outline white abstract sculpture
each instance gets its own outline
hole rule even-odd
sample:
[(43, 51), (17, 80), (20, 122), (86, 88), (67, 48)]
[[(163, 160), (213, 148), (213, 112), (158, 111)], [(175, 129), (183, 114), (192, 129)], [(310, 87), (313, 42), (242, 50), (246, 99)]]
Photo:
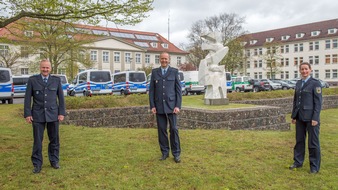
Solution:
[[(224, 57), (228, 51), (228, 47), (224, 47), (221, 42), (221, 37), (220, 33), (216, 32), (212, 32), (205, 35), (201, 36), (204, 40), (201, 46), (202, 50), (209, 50), (209, 54), (205, 58), (200, 61), (199, 70), (199, 84), (206, 86), (205, 96), (205, 100), (214, 100), (225, 99), (227, 98), (226, 79), (224, 65), (219, 65), (219, 63)], [(205, 104), (211, 104), (205, 102)]]

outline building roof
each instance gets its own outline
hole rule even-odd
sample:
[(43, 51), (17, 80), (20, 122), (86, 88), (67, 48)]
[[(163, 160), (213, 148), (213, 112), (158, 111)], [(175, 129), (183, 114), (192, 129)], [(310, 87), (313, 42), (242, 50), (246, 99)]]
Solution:
[[(177, 47), (172, 43), (159, 34), (157, 33), (140, 31), (121, 29), (115, 28), (111, 28), (99, 26), (93, 26), (87, 25), (75, 24), (76, 34), (76, 32), (80, 33), (93, 35), (98, 36), (97, 40), (103, 40), (101, 39), (112, 37), (119, 40), (129, 44), (132, 44), (142, 49), (146, 49), (146, 51), (151, 52), (165, 52), (179, 54), (188, 54), (188, 52), (182, 50)], [(7, 28), (0, 28), (0, 37), (8, 35), (10, 33)], [(14, 37), (11, 38), (14, 40)]]
[(252, 47), (263, 46), (267, 41), (271, 42), (286, 43), (293, 43), (297, 41), (313, 40), (323, 38), (335, 37), (338, 36), (338, 19), (329, 20), (300, 25), (283, 28), (266, 31), (254, 33), (249, 34), (242, 36), (246, 43), (245, 46), (247, 48)]

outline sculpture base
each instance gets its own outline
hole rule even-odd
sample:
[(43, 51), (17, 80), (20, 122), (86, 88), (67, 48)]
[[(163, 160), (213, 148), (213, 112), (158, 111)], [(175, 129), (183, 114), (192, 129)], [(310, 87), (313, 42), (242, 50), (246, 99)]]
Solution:
[(229, 99), (227, 98), (224, 98), (220, 99), (204, 99), (204, 104), (207, 105), (228, 105), (229, 103)]

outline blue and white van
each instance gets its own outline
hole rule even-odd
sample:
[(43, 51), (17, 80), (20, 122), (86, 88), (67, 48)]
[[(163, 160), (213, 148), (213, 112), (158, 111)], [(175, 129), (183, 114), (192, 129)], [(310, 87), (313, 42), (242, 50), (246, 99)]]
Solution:
[(67, 96), (68, 94), (69, 89), (69, 85), (66, 75), (58, 74), (53, 74), (51, 75), (56, 76), (60, 78), (61, 80), (62, 87), (64, 96)]
[(74, 96), (84, 96), (101, 95), (112, 94), (112, 86), (111, 74), (110, 70), (86, 70), (79, 73), (78, 73), (73, 82), (73, 86), (71, 90), (70, 88), (69, 95)]
[(14, 93), (14, 97), (17, 98), (21, 98), (25, 96), (26, 89), (28, 80), (30, 76), (28, 75), (22, 75), (20, 76), (13, 76)]
[(232, 80), (231, 73), (229, 72), (225, 72), (226, 82), (226, 88), (228, 93), (231, 93), (232, 91)]
[(3, 105), (4, 104), (5, 104), (7, 99), (8, 104), (13, 104), (14, 89), (13, 84), (12, 72), (11, 71), (9, 68), (0, 68), (0, 99)]
[(147, 82), (146, 75), (144, 71), (125, 71), (121, 72), (115, 73), (112, 75), (113, 85), (113, 93), (116, 94), (123, 94), (142, 93), (146, 93), (147, 91), (146, 87)]

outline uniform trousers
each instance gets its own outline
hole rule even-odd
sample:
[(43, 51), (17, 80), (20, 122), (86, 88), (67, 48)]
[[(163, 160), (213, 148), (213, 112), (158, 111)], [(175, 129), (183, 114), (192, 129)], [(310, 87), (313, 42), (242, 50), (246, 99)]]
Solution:
[(311, 125), (311, 121), (308, 121), (304, 122), (297, 119), (296, 122), (296, 143), (294, 147), (294, 164), (298, 166), (302, 166), (304, 161), (305, 151), (305, 150), (306, 135), (308, 131), (308, 148), (309, 154), (310, 168), (319, 171), (320, 167), (321, 159), (321, 155), (319, 137), (320, 126), (319, 122), (316, 127)]
[(34, 141), (31, 159), (34, 166), (38, 166), (41, 167), (43, 163), (42, 149), (42, 145), (44, 134), (45, 127), (47, 127), (47, 132), (49, 139), (48, 151), (48, 155), (50, 163), (58, 163), (59, 161), (59, 146), (60, 148), (59, 139), (59, 122), (57, 121), (55, 122), (33, 122), (33, 133)]
[(172, 154), (175, 157), (180, 156), (181, 151), (179, 135), (177, 125), (177, 115), (172, 113), (168, 113), (170, 114), (156, 114), (157, 123), (158, 129), (158, 133), (159, 143), (162, 154), (163, 155), (169, 155), (169, 144), (167, 128), (169, 121), (170, 130), (169, 128), (170, 136), (170, 146)]

